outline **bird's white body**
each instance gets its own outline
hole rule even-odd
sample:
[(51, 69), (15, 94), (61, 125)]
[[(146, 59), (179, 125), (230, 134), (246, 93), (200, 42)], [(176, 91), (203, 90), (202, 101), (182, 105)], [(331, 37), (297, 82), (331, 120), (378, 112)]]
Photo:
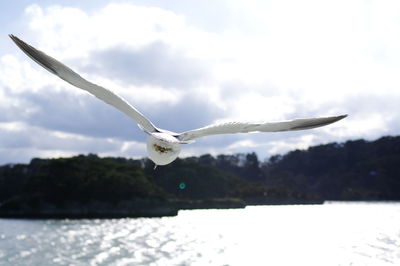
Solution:
[(181, 149), (181, 144), (191, 143), (196, 139), (210, 135), (239, 133), (258, 132), (273, 132), (299, 130), (315, 128), (333, 123), (347, 116), (348, 115), (303, 119), (297, 119), (288, 121), (274, 122), (251, 123), (247, 122), (231, 122), (219, 124), (215, 124), (192, 130), (180, 133), (175, 133), (155, 127), (152, 122), (126, 101), (122, 98), (111, 91), (88, 81), (60, 62), (26, 43), (11, 34), (10, 37), (21, 50), (37, 63), (60, 78), (73, 85), (90, 93), (106, 103), (111, 105), (127, 115), (135, 121), (142, 130), (148, 134), (147, 147), (149, 158), (157, 165), (165, 165), (170, 163), (178, 157)]
[(149, 134), (147, 141), (147, 149), (149, 157), (156, 165), (165, 165), (170, 163), (175, 160), (178, 156), (181, 150), (181, 144), (179, 140), (173, 136), (167, 133), (162, 133), (161, 132), (157, 133)]

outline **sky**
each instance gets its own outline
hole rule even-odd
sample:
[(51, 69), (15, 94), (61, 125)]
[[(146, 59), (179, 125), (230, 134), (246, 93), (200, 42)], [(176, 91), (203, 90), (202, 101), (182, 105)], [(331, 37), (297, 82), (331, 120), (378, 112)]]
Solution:
[(278, 1), (250, 0), (180, 1), (176, 0), (98, 1), (0, 1), (0, 164), (29, 162), (33, 158), (54, 158), (93, 153), (103, 156), (141, 158), (146, 156), (146, 136), (129, 117), (85, 92), (68, 84), (45, 70), (22, 53), (8, 38), (8, 34), (13, 34), (66, 64), (87, 79), (111, 90), (123, 97), (151, 120), (158, 127), (176, 132), (181, 132), (219, 122), (232, 121), (262, 122), (347, 114), (347, 118), (332, 125), (311, 130), (293, 132), (220, 135), (198, 139), (195, 144), (183, 145), (181, 157), (192, 156), (256, 152), (261, 160), (296, 149), (305, 149), (309, 146), (364, 138), (370, 140), (389, 135), (400, 135), (400, 1)]

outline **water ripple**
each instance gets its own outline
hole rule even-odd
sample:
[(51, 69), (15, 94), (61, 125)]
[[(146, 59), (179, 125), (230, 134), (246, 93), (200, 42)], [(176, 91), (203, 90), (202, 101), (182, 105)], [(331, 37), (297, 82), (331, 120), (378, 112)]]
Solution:
[(268, 206), (252, 207), (240, 210), (211, 210), (181, 211), (177, 217), (128, 219), (64, 220), (26, 220), (0, 219), (0, 265), (164, 265), (353, 265), (400, 265), (400, 204), (329, 204), (317, 206)]

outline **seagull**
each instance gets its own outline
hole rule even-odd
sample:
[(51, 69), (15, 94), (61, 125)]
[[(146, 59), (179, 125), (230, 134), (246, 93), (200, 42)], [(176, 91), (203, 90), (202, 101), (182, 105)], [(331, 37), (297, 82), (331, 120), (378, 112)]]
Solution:
[(134, 107), (121, 97), (109, 90), (88, 81), (62, 63), (50, 56), (26, 43), (10, 33), (9, 38), (28, 56), (41, 66), (60, 78), (76, 87), (84, 90), (124, 113), (136, 122), (139, 128), (148, 134), (147, 143), (147, 149), (149, 158), (157, 165), (166, 165), (174, 161), (180, 153), (182, 144), (189, 144), (202, 137), (220, 134), (247, 133), (254, 132), (275, 132), (301, 130), (310, 129), (331, 124), (346, 117), (347, 115), (302, 119), (297, 119), (288, 121), (260, 123), (242, 122), (230, 122), (214, 124), (180, 133), (173, 132), (156, 127), (153, 123)]

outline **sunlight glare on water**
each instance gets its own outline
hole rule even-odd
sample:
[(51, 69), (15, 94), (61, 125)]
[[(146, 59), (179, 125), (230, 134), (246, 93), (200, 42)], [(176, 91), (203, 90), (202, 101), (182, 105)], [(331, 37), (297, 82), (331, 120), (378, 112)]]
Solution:
[(300, 265), (400, 265), (400, 204), (390, 203), (332, 203), (321, 205), (271, 206), (246, 207), (246, 209), (180, 211), (178, 217), (128, 219), (64, 220), (30, 220), (0, 219), (0, 265)]

